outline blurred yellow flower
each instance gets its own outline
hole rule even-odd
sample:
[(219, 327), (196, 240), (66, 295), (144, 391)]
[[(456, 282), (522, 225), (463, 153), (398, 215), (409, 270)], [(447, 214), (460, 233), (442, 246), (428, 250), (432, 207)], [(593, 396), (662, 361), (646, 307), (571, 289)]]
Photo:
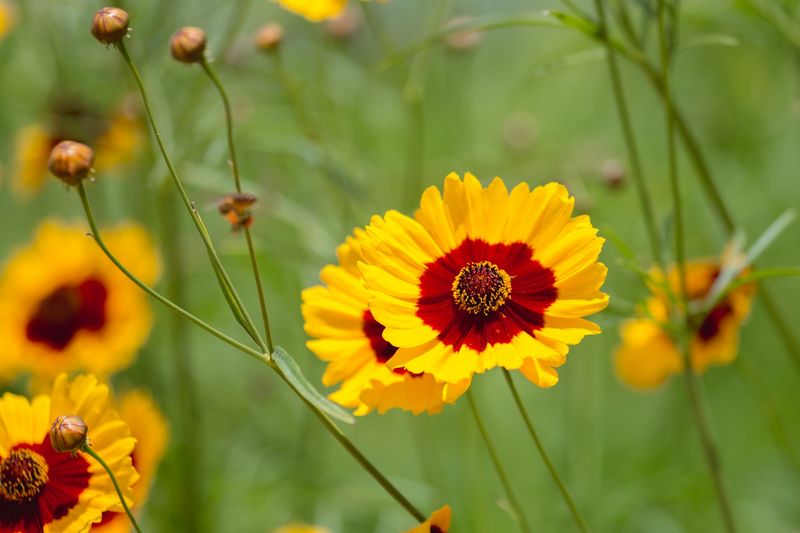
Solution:
[[(168, 436), (168, 428), (166, 420), (149, 394), (143, 391), (132, 391), (122, 395), (119, 402), (119, 416), (128, 426), (132, 435), (136, 440), (136, 444), (130, 455), (133, 465), (141, 476), (133, 486), (133, 501), (139, 509), (145, 504), (160, 461), (165, 453)], [(92, 531), (107, 533), (128, 533), (131, 529), (130, 521), (124, 512), (108, 511), (103, 514), (101, 522), (92, 526)]]
[(317, 526), (313, 526), (302, 523), (291, 523), (273, 530), (273, 533), (332, 533), (328, 528)]
[(16, 5), (6, 0), (0, 0), (0, 41), (13, 29), (16, 24), (17, 18), (17, 14)]
[(110, 467), (128, 500), (132, 498), (132, 486), (138, 477), (129, 457), (135, 443), (126, 425), (113, 410), (108, 387), (98, 383), (94, 376), (79, 376), (70, 382), (63, 373), (55, 381), (51, 395), (40, 395), (31, 400), (8, 392), (0, 398), (0, 531), (29, 533), (42, 532), (78, 533), (85, 530), (107, 510), (122, 510), (110, 478), (97, 461), (84, 453), (59, 453), (52, 449), (49, 433), (50, 425), (59, 415), (77, 415), (88, 425), (91, 446)]
[(352, 236), (336, 249), (340, 266), (329, 265), (323, 268), (320, 277), (327, 286), (316, 286), (303, 291), (303, 312), (306, 332), (315, 339), (308, 342), (308, 347), (321, 359), (329, 362), (322, 382), (327, 386), (342, 382), (341, 388), (330, 395), (331, 399), (348, 408), (356, 408), (356, 415), (364, 415), (376, 408), (381, 414), (392, 408), (400, 408), (418, 414), (424, 411), (432, 414), (441, 411), (444, 403), (452, 403), (469, 387), (469, 378), (454, 386), (438, 382), (429, 374), (414, 374), (402, 369), (390, 370), (385, 364), (398, 350), (382, 338), (383, 326), (374, 319), (368, 307), (368, 293), (364, 287), (357, 264), (364, 259), (360, 251), (366, 237), (363, 230), (357, 228)]
[[(32, 243), (12, 254), (0, 276), (0, 375), (7, 377), (21, 370), (31, 370), (35, 376), (52, 377), (63, 371), (85, 370), (104, 376), (129, 365), (140, 347), (147, 339), (152, 323), (152, 315), (144, 293), (114, 267), (86, 234), (86, 228), (47, 221), (41, 224)], [(153, 283), (158, 276), (159, 264), (156, 253), (144, 228), (129, 224), (105, 232), (104, 237), (110, 249), (131, 271), (146, 283)]]
[(52, 125), (34, 124), (20, 130), (15, 139), (14, 163), (12, 173), (13, 189), (19, 196), (31, 196), (39, 191), (48, 177), (47, 164), (52, 148), (61, 141), (66, 139), (81, 141), (93, 148), (96, 155), (94, 168), (99, 173), (111, 170), (132, 160), (143, 142), (143, 131), (139, 117), (127, 110), (123, 110), (106, 117), (94, 116), (82, 109), (55, 110), (57, 117)]
[(347, 0), (277, 0), (282, 7), (296, 14), (300, 15), (313, 22), (318, 22), (336, 17), (343, 12), (347, 4)]
[(604, 310), (609, 298), (600, 290), (608, 270), (597, 260), (603, 244), (587, 215), (572, 217), (574, 200), (563, 185), (552, 183), (530, 190), (527, 184), (520, 184), (509, 193), (501, 179), (496, 177), (486, 189), (468, 172), (462, 181), (456, 173), (446, 177), (443, 197), (435, 186), (426, 189), (414, 220), (393, 210), (371, 220), (363, 250), (366, 261), (360, 265), (370, 297), (370, 310), (379, 323), (384, 324), (383, 338), (399, 349), (387, 364), (417, 373), (426, 372), (443, 382), (456, 383), (497, 366), (520, 370), (530, 381), (544, 388), (558, 383), (556, 368), (564, 364), (569, 345), (579, 343), (585, 335), (600, 333), (599, 327), (581, 317)]
[(433, 512), (429, 519), (417, 526), (406, 531), (405, 533), (446, 533), (449, 531), (451, 524), (451, 509), (448, 504)]
[[(615, 354), (616, 371), (621, 380), (632, 387), (640, 389), (652, 389), (662, 384), (672, 375), (682, 372), (684, 367), (683, 360), (677, 346), (664, 326), (669, 320), (671, 308), (669, 297), (662, 288), (653, 287), (653, 295), (646, 303), (647, 318), (634, 318), (623, 323), (620, 328), (621, 343)], [(736, 289), (714, 307), (701, 323), (697, 324), (690, 343), (691, 364), (695, 372), (702, 373), (711, 365), (725, 365), (737, 356), (740, 326), (749, 313), (756, 286), (749, 284)], [(700, 303), (708, 294), (723, 267), (718, 260), (700, 260), (686, 263), (687, 288), (690, 305)], [(675, 294), (680, 289), (677, 269), (673, 267), (669, 272), (667, 282)], [(664, 282), (664, 275), (655, 270), (652, 277), (659, 282)]]

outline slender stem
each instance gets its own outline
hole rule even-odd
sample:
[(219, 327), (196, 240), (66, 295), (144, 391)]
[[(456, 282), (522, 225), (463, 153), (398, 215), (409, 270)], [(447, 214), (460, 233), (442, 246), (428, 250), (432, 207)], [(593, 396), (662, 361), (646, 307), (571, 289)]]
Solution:
[(722, 478), (721, 467), (718, 450), (708, 424), (707, 417), (701, 401), (698, 380), (691, 366), (690, 351), (684, 338), (682, 351), (685, 371), (684, 370), (686, 384), (694, 419), (700, 436), (707, 463), (713, 479), (726, 530), (730, 533), (735, 533), (736, 529), (729, 497)]
[(78, 185), (78, 190), (81, 200), (91, 231), (91, 236), (103, 252), (122, 273), (148, 294), (177, 313), (185, 317), (195, 324), (224, 342), (260, 361), (269, 360), (269, 356), (259, 352), (228, 336), (176, 304), (153, 289), (143, 282), (122, 265), (106, 246), (99, 232), (83, 183)]
[(493, 444), (480, 415), (471, 391), (467, 391), (467, 397), (473, 417), (478, 428), (491, 459), (496, 472), (500, 479), (520, 526), (523, 531), (530, 533), (531, 529), (522, 510), (522, 508), (513, 490), (512, 486), (499, 458), (499, 456)]
[[(233, 130), (233, 118), (229, 99), (222, 83), (205, 58), (200, 63), (204, 71), (217, 89), (222, 100), (225, 114), (227, 137), (231, 168), (237, 192), (242, 192), (241, 181), (236, 153)], [(257, 294), (265, 332), (268, 352), (272, 353), (274, 348), (267, 306), (260, 273), (251, 235), (249, 228), (245, 227), (244, 231), (246, 238), (250, 261), (257, 290)]]
[(632, 173), (642, 209), (654, 260), (663, 270), (665, 266), (663, 258), (659, 235), (649, 191), (645, 182), (641, 162), (633, 131), (631, 119), (629, 115), (619, 67), (614, 47), (609, 43), (607, 18), (602, 0), (594, 0), (599, 19), (598, 32), (604, 36), (603, 40), (605, 44), (607, 61), (618, 112), (629, 157)]
[(575, 521), (578, 528), (585, 533), (589, 531), (589, 527), (580, 513), (571, 496), (560, 478), (545, 449), (522, 402), (512, 377), (508, 370), (503, 369), (504, 376), (518, 410), (535, 445), (550, 474), (557, 486)]
[(123, 39), (114, 44), (122, 55), (134, 78), (140, 91), (145, 112), (170, 175), (202, 239), (216, 273), (229, 301), (232, 310), (246, 331), (261, 348), (266, 351), (267, 347), (257, 331), (250, 317), (221, 262), (199, 213), (189, 198), (187, 193), (167, 152), (154, 118), (142, 77), (128, 53)]
[(103, 468), (109, 476), (116, 491), (120, 501), (123, 507), (135, 530), (139, 533), (141, 533), (141, 530), (135, 518), (131, 512), (126, 502), (126, 500), (112, 471), (105, 461), (93, 450), (86, 444), (80, 449), (95, 459)]

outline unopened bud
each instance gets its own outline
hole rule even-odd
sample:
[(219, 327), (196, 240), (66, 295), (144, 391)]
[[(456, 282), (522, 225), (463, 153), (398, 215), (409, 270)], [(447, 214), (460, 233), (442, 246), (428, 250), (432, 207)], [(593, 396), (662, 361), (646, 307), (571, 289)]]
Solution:
[[(480, 32), (473, 29), (467, 29), (454, 32), (446, 36), (445, 40), (445, 44), (450, 50), (457, 51), (466, 51), (471, 49), (480, 43), (482, 36)], [(447, 29), (463, 25), (471, 20), (471, 17), (465, 17), (464, 16), (454, 18), (447, 22), (444, 27)]]
[(92, 35), (100, 42), (106, 44), (116, 43), (126, 36), (128, 31), (129, 16), (127, 12), (119, 8), (113, 7), (104, 7), (96, 12), (92, 21), (91, 30)]
[(55, 176), (68, 185), (76, 185), (79, 183), (91, 173), (94, 157), (94, 153), (91, 148), (84, 144), (72, 141), (61, 141), (52, 149), (49, 160), (48, 166), (50, 170)]
[(282, 26), (276, 23), (270, 23), (261, 27), (256, 34), (255, 42), (257, 47), (263, 51), (270, 52), (278, 48), (283, 40), (284, 34), (284, 30)]
[(88, 429), (86, 424), (80, 416), (74, 415), (70, 416), (58, 416), (51, 426), (50, 431), (50, 439), (52, 447), (55, 451), (64, 453), (69, 452), (73, 453), (79, 451), (86, 442)]
[(185, 27), (176, 31), (172, 36), (170, 42), (170, 48), (172, 56), (177, 60), (184, 63), (195, 63), (203, 61), (206, 45), (206, 34), (202, 29), (195, 27)]
[(625, 179), (625, 169), (623, 163), (616, 159), (610, 159), (603, 163), (601, 170), (602, 181), (610, 188), (615, 189), (619, 188), (624, 185)]
[(325, 30), (332, 38), (342, 40), (349, 39), (358, 31), (361, 26), (361, 18), (358, 11), (351, 8), (347, 8), (338, 16), (329, 20), (325, 24)]

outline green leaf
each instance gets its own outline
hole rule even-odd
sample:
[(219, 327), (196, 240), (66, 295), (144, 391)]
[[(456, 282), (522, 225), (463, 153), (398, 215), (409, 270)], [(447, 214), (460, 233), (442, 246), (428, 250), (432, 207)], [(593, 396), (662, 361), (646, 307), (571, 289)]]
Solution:
[(354, 424), (354, 417), (347, 411), (338, 405), (332, 402), (322, 395), (308, 380), (304, 375), (296, 361), (280, 346), (276, 346), (272, 355), (274, 362), (288, 383), (308, 402), (321, 411), (343, 422), (350, 424)]

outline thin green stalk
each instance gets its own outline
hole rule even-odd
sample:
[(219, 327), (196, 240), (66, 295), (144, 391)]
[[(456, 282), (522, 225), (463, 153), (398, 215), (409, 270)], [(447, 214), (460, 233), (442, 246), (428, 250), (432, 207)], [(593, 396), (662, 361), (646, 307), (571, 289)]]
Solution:
[(692, 368), (689, 347), (685, 338), (680, 341), (683, 345), (681, 351), (683, 355), (685, 380), (692, 410), (708, 466), (712, 476), (725, 526), (726, 532), (735, 533), (736, 529), (729, 497), (722, 477), (719, 453), (707, 420), (707, 416), (703, 407), (697, 378)]
[[(188, 531), (198, 532), (203, 531), (204, 521), (200, 515), (203, 511), (201, 486), (204, 480), (199, 474), (203, 471), (200, 459), (203, 454), (203, 440), (197, 438), (196, 429), (203, 426), (202, 415), (198, 407), (190, 342), (186, 322), (181, 315), (172, 312), (168, 333), (171, 344), (171, 358), (174, 366), (172, 379), (174, 395), (178, 408), (177, 424), (178, 462), (181, 466), (179, 476), (180, 487), (174, 494), (182, 511), (184, 524)], [(167, 292), (169, 300), (182, 307), (186, 300), (184, 271), (180, 259), (183, 250), (180, 241), (181, 218), (177, 210), (173, 189), (165, 180), (160, 188), (159, 202), (160, 226), (166, 263)]]
[(109, 476), (116, 491), (120, 501), (128, 517), (137, 533), (141, 533), (141, 530), (135, 518), (131, 512), (114, 474), (107, 464), (88, 444), (84, 444), (81, 449), (84, 452), (96, 460), (103, 468)]
[(508, 370), (503, 369), (504, 376), (518, 410), (535, 445), (551, 476), (558, 488), (561, 495), (568, 507), (578, 528), (585, 533), (589, 531), (589, 527), (579, 511), (572, 498), (558, 474), (543, 446), (517, 390), (512, 377)]
[(607, 61), (616, 103), (631, 166), (632, 173), (642, 209), (654, 260), (664, 271), (665, 265), (663, 258), (659, 235), (650, 194), (645, 181), (639, 154), (627, 106), (626, 99), (615, 51), (607, 35), (608, 29), (607, 18), (602, 0), (594, 0), (599, 19), (598, 33), (604, 36), (602, 39), (606, 46)]
[(269, 361), (269, 355), (257, 351), (228, 336), (176, 304), (153, 289), (143, 282), (122, 265), (106, 246), (100, 235), (87, 195), (84, 184), (80, 182), (78, 189), (81, 200), (91, 231), (91, 236), (103, 252), (122, 273), (148, 294), (166, 306), (224, 342), (252, 357), (262, 362)]
[(167, 152), (154, 118), (142, 77), (128, 53), (123, 39), (114, 44), (120, 52), (129, 68), (138, 86), (147, 118), (171, 177), (202, 239), (220, 283), (226, 292), (226, 298), (230, 297), (229, 302), (232, 310), (244, 328), (253, 339), (265, 352), (268, 348), (261, 338), (221, 262), (199, 213), (190, 199)]
[[(225, 114), (226, 129), (231, 168), (237, 192), (242, 192), (241, 181), (235, 147), (233, 128), (233, 117), (229, 99), (222, 83), (205, 58), (200, 63), (204, 71), (217, 89), (222, 100)], [(274, 350), (274, 346), (270, 324), (269, 316), (259, 268), (249, 227), (244, 228), (250, 261), (257, 290), (257, 294), (266, 338), (267, 348), (270, 354)]]
[[(658, 23), (659, 45), (661, 56), (661, 76), (663, 83), (663, 96), (667, 127), (668, 163), (675, 216), (675, 254), (678, 268), (680, 292), (678, 299), (682, 310), (681, 318), (685, 328), (684, 335), (694, 329), (688, 311), (688, 295), (685, 265), (685, 249), (680, 188), (677, 172), (673, 114), (669, 71), (670, 67), (670, 54), (666, 31), (666, 5), (664, 0), (658, 0)], [(731, 533), (736, 530), (729, 500), (722, 477), (721, 465), (717, 448), (706, 420), (707, 416), (699, 399), (697, 379), (694, 373), (690, 349), (684, 339), (682, 349), (687, 387), (694, 417), (699, 431), (706, 459), (713, 478), (718, 501), (726, 528)]]
[(484, 424), (480, 415), (471, 391), (467, 391), (467, 398), (473, 417), (478, 428), (491, 459), (496, 472), (501, 481), (509, 501), (515, 514), (521, 529), (526, 532), (530, 533), (531, 529), (524, 514), (521, 506), (513, 490), (512, 486)]

